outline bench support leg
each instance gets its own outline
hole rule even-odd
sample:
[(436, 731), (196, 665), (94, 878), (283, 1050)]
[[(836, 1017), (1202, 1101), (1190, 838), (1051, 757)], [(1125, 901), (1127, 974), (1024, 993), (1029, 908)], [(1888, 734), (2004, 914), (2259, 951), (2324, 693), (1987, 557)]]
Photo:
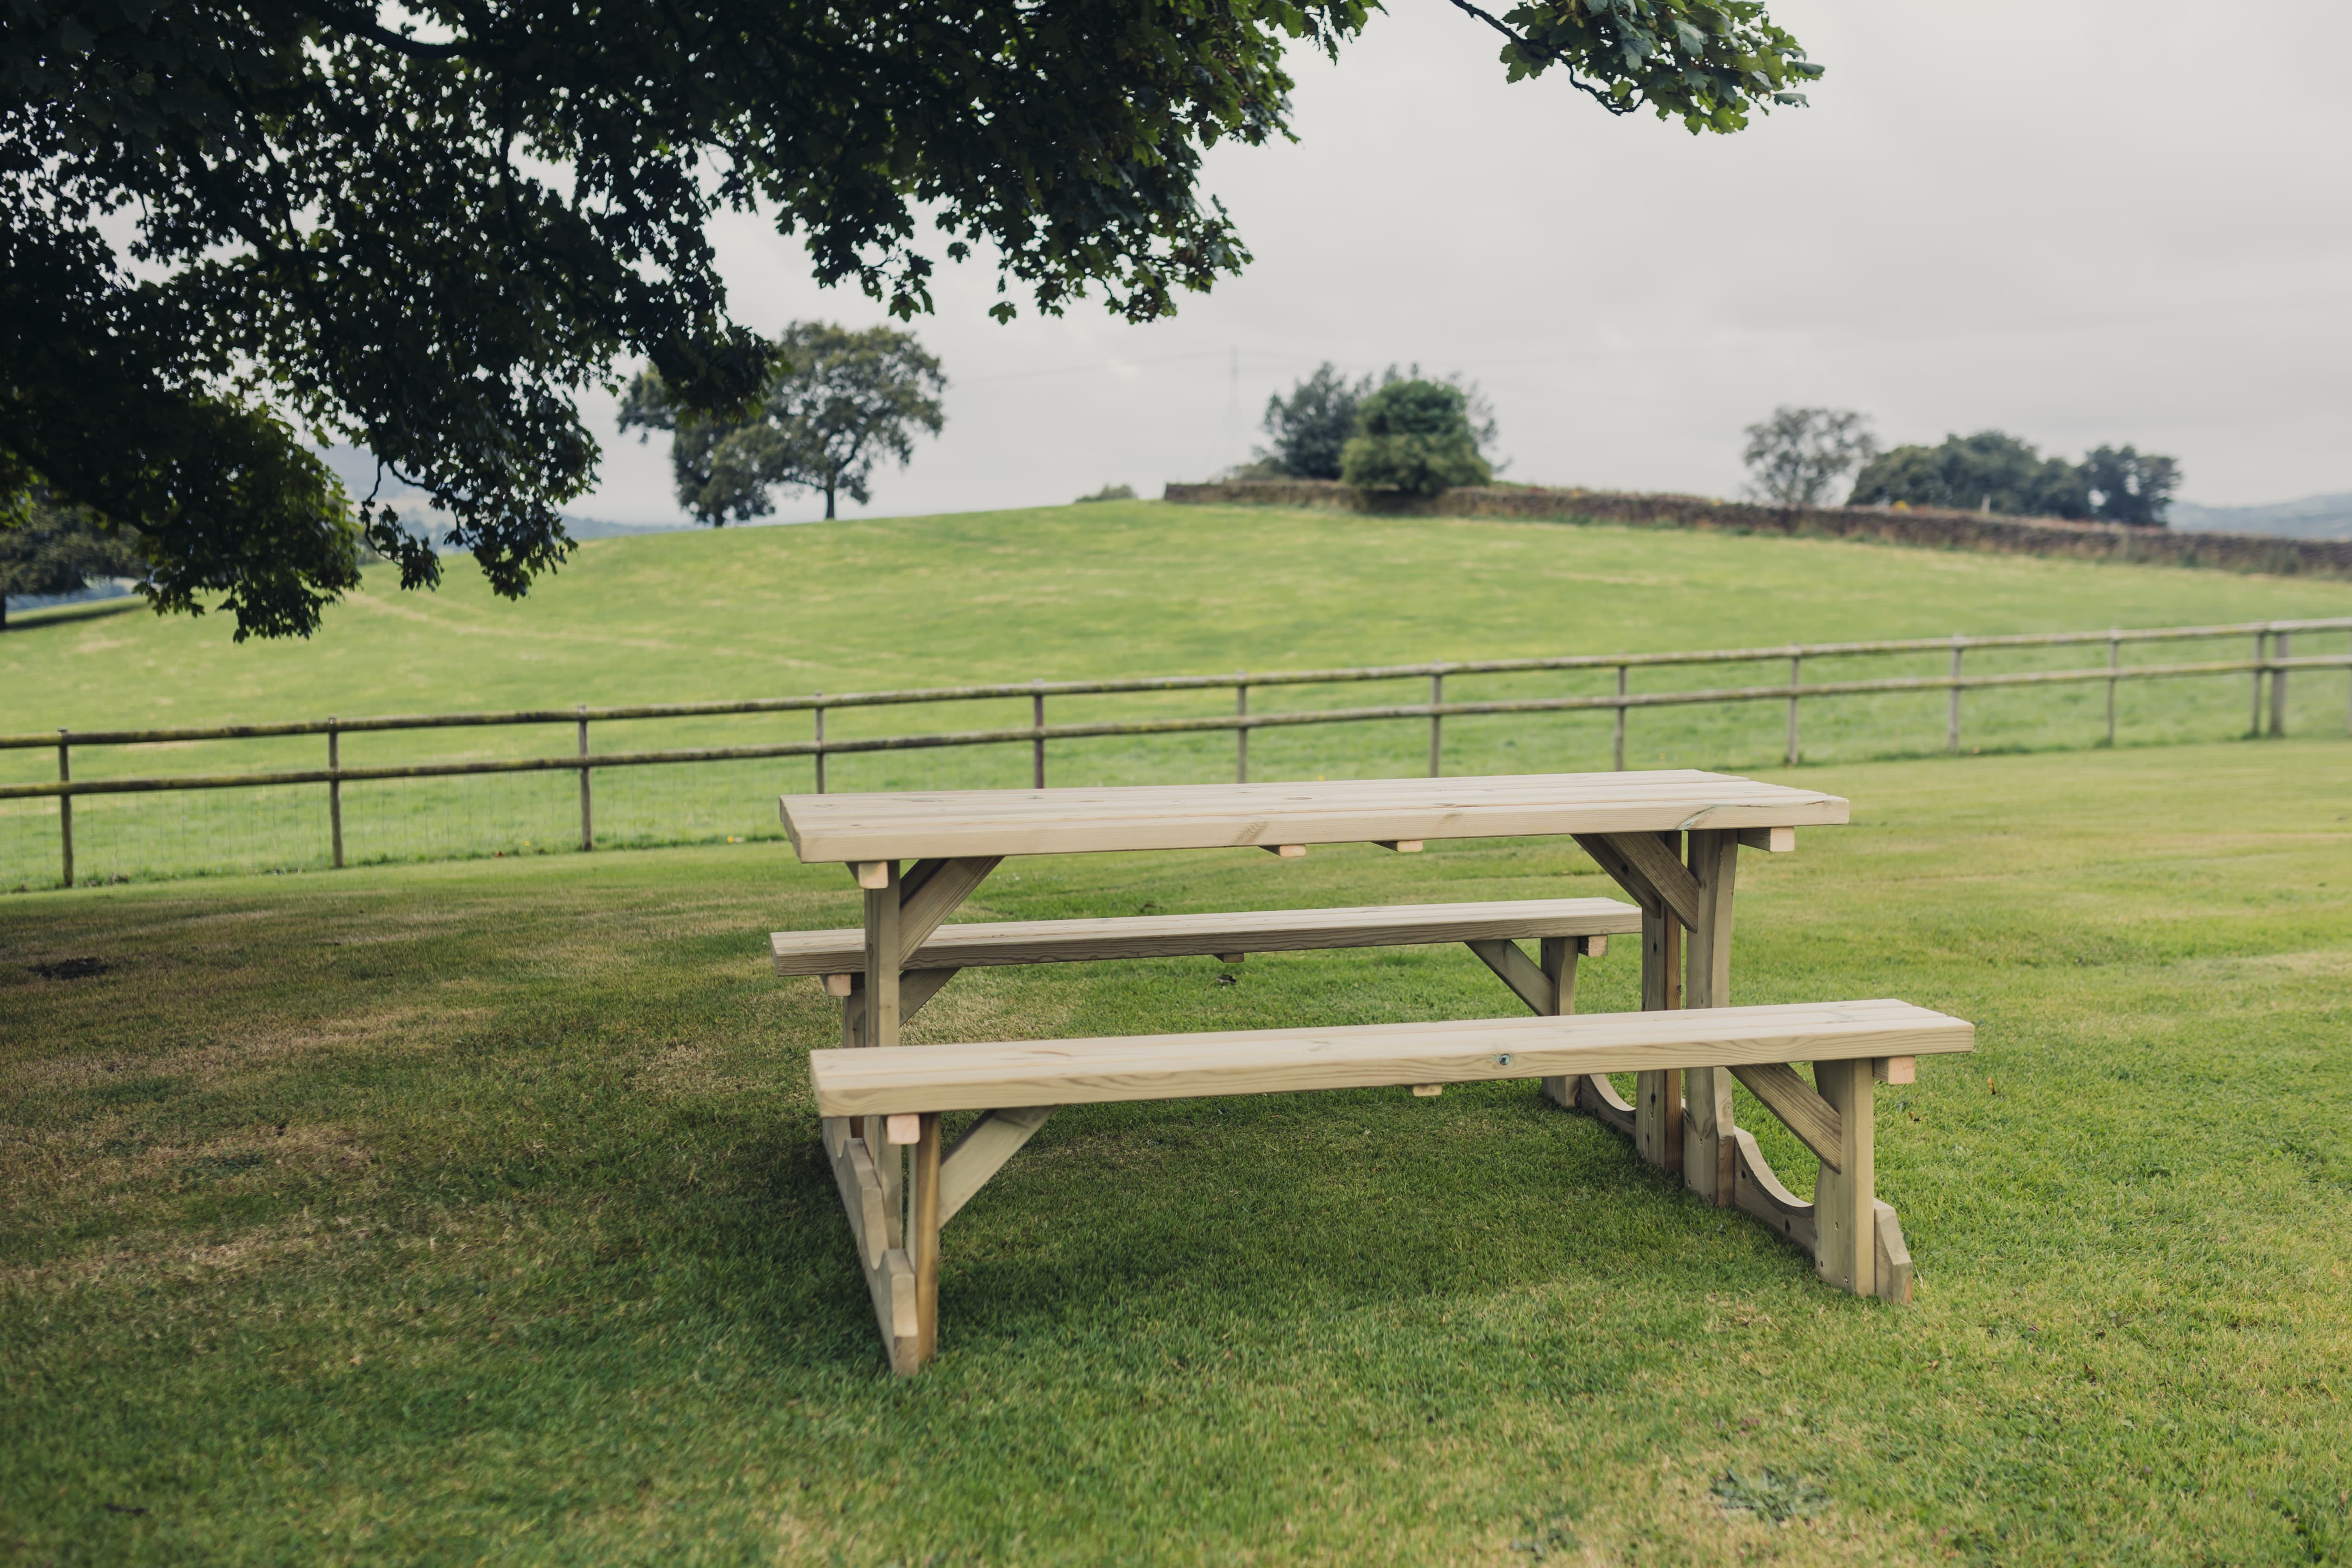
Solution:
[[(1576, 938), (1547, 937), (1540, 941), (1540, 969), (1548, 986), (1550, 1003), (1547, 1016), (1573, 1016), (1578, 959), (1581, 944)], [(1572, 1082), (1564, 1076), (1542, 1080), (1541, 1092), (1555, 1103), (1572, 1107), (1575, 1102)]]
[(1816, 1270), (1822, 1280), (1860, 1296), (1877, 1293), (1878, 1223), (1874, 1187), (1874, 1085), (1869, 1060), (1813, 1063), (1817, 1090), (1840, 1114), (1840, 1171), (1823, 1162), (1815, 1188)]
[(941, 1135), (938, 1113), (920, 1114), (919, 1137), (913, 1152), (913, 1193), (910, 1248), (913, 1269), (917, 1335), (916, 1359), (918, 1366), (936, 1359), (938, 1336), (940, 1211)]
[[(888, 1242), (889, 1213), (879, 1175), (865, 1144), (845, 1119), (826, 1119), (823, 1135), (848, 1218), (861, 1271), (866, 1281), (884, 1346), (894, 1374), (908, 1376), (918, 1369), (919, 1325), (915, 1271), (908, 1251)], [(871, 1118), (877, 1130), (882, 1118)]]
[[(1694, 831), (1688, 834), (1688, 863), (1698, 889), (1696, 921), (1689, 932), (1683, 1000), (1688, 1008), (1717, 1008), (1731, 1006), (1729, 960), (1738, 839), (1736, 831)], [(1735, 1199), (1735, 1147), (1728, 1136), (1734, 1125), (1731, 1076), (1727, 1068), (1693, 1068), (1685, 1071), (1682, 1167), (1687, 1187), (1719, 1207), (1730, 1207)]]

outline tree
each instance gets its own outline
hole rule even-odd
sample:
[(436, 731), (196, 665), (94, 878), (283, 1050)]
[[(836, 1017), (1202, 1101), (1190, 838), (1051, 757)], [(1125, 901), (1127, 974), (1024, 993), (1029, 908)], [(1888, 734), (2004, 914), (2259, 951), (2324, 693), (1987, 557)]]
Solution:
[(2096, 448), (2078, 465), (2054, 456), (2044, 459), (2032, 444), (1994, 430), (1963, 438), (1949, 434), (1940, 446), (1898, 446), (1871, 460), (1858, 476), (1848, 505), (1908, 504), (2077, 519), (2092, 517), (2130, 525), (2160, 527), (2179, 477), (2179, 465), (2171, 457), (2140, 454), (2132, 446)]
[(717, 526), (772, 512), (772, 486), (799, 486), (824, 494), (827, 520), (836, 517), (836, 492), (844, 490), (862, 505), (869, 499), (871, 469), (881, 455), (894, 456), (902, 469), (911, 461), (913, 427), (938, 434), (945, 421), (939, 397), (946, 386), (940, 361), (921, 349), (911, 333), (884, 327), (854, 332), (830, 324), (806, 322), (791, 325), (773, 345), (773, 371), (763, 400), (752, 414), (732, 419), (678, 407), (656, 371), (644, 371), (633, 382), (621, 409), (620, 427), (674, 430), (672, 458), (679, 501), (701, 521)]
[(1864, 465), (1847, 505), (1907, 505), (2074, 518), (2089, 516), (2090, 503), (2080, 470), (2058, 457), (2044, 459), (2033, 445), (1995, 429), (1967, 436), (1948, 435), (1939, 446), (1906, 445), (1888, 450)]
[(1359, 403), (1374, 391), (1375, 379), (1369, 375), (1351, 385), (1326, 361), (1309, 378), (1296, 383), (1290, 397), (1270, 396), (1261, 426), (1273, 440), (1272, 449), (1259, 448), (1257, 457), (1275, 474), (1295, 477), (1337, 480), (1340, 477), (1342, 449), (1356, 432)]
[(1865, 416), (1855, 412), (1783, 406), (1776, 409), (1769, 419), (1746, 428), (1748, 443), (1742, 456), (1752, 476), (1750, 489), (1755, 497), (1780, 508), (1821, 506), (1840, 478), (1875, 455), (1876, 446)]
[(2152, 455), (2142, 456), (2128, 444), (2119, 449), (2103, 445), (2088, 453), (2079, 471), (2090, 501), (2090, 515), (2100, 519), (2135, 526), (2166, 527), (2166, 513), (2179, 481), (2179, 465), (2174, 458)]
[[(0, 90), (0, 501), (35, 483), (141, 535), (157, 608), (192, 609), (216, 593), (246, 633), (301, 635), (355, 579), (357, 533), (398, 565), (404, 588), (437, 582), (440, 559), (371, 493), (354, 509), (307, 442), (355, 441), (450, 520), (439, 545), (469, 550), (497, 592), (518, 597), (568, 550), (559, 507), (593, 486), (600, 453), (573, 401), (622, 361), (650, 361), (676, 410), (740, 418), (768, 388), (772, 350), (730, 319), (707, 225), (719, 212), (758, 210), (806, 246), (821, 283), (853, 283), (902, 320), (929, 308), (935, 261), (994, 253), (1006, 319), (1023, 296), (1048, 313), (1093, 290), (1128, 320), (1155, 319), (1250, 259), (1224, 209), (1198, 190), (1205, 149), (1289, 136), (1288, 47), (1333, 55), (1366, 24), (1369, 0), (1080, 0), (782, 5), (759, 0), (7, 0)], [(1613, 114), (1647, 108), (1696, 131), (1735, 132), (1820, 71), (1756, 0), (1525, 0), (1501, 16), (1454, 1), (1500, 34), (1510, 79), (1557, 70)]]
[[(1444, 382), (1414, 379), (1391, 381), (1363, 399), (1358, 410), (1358, 434), (1344, 445), (1341, 476), (1348, 484), (1369, 490), (1429, 495), (1454, 486), (1482, 484), (1492, 477), (1493, 470), (1479, 453), (1480, 433), (1471, 423), (1470, 397), (1462, 387)], [(1491, 439), (1491, 420), (1485, 433)]]
[(133, 544), (100, 526), (84, 507), (58, 507), (43, 494), (24, 497), (25, 519), (16, 527), (0, 530), (0, 632), (6, 629), (5, 596), (56, 596), (79, 592), (95, 578), (144, 576), (145, 565)]

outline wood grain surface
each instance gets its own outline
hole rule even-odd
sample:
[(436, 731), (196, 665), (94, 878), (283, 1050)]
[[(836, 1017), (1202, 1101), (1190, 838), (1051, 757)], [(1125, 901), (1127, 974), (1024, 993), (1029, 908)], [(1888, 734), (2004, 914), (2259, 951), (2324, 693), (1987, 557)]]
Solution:
[[(889, 1051), (812, 1051), (811, 1077), (821, 1115), (839, 1116), (1467, 1082), (1794, 1061), (1816, 1062), (1972, 1051), (1973, 1025), (1895, 999), (1652, 1012), (913, 1047)], [(1850, 1115), (1843, 1129), (1849, 1145), (1855, 1134)]]
[(1473, 838), (1834, 825), (1848, 821), (1850, 803), (1836, 796), (1699, 770), (1053, 789), (789, 795), (780, 799), (781, 818), (803, 862), (868, 862), (884, 859), (1446, 840)]

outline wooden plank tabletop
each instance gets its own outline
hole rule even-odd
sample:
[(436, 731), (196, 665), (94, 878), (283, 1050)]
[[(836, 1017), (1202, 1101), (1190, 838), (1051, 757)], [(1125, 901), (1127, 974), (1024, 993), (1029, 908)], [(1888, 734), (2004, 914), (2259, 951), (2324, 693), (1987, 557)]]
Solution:
[(1142, 1101), (1181, 1097), (1547, 1077), (1679, 1066), (1832, 1061), (1972, 1051), (1973, 1025), (1900, 1000), (1873, 1000), (1379, 1025), (810, 1051), (810, 1074), (820, 1114), (829, 1116)]
[(780, 798), (781, 819), (803, 862), (1402, 841), (1844, 824), (1850, 802), (1833, 795), (1697, 770), (1652, 771), (1090, 789), (789, 795)]

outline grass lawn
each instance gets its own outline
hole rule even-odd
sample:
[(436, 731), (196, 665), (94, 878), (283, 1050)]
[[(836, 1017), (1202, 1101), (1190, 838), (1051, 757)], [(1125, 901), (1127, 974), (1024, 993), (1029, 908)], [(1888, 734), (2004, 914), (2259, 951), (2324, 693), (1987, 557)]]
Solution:
[[(2352, 615), (2352, 583), (1657, 529), (1114, 503), (1010, 512), (594, 540), (520, 605), (495, 600), (462, 558), (437, 595), (403, 594), (374, 572), (310, 644), (234, 644), (225, 618), (159, 620), (142, 611), (29, 621), (0, 638), (0, 732), (211, 724), (294, 717), (705, 699), (1048, 678), (1296, 669), (1408, 662)], [(323, 786), (273, 790), (83, 798), (75, 810), (80, 879), (323, 867), (330, 852)], [(559, 850), (577, 840), (575, 778), (544, 775), (353, 784), (344, 790), (348, 853), (358, 862)], [(596, 779), (598, 831), (607, 845), (773, 837), (776, 789), (809, 788), (810, 764), (761, 761), (607, 771)], [(1609, 767), (1612, 717), (1595, 713), (1449, 720), (1445, 767), (1457, 774)], [(1782, 757), (1783, 709), (1765, 704), (1635, 712), (1630, 723), (1632, 765), (1758, 768)], [(1425, 722), (1260, 732), (1250, 747), (1255, 778), (1395, 776), (1426, 768)], [(1944, 695), (1821, 698), (1805, 706), (1806, 757), (1830, 765), (1942, 749)], [(1970, 694), (1964, 743), (1985, 751), (2087, 747), (2104, 735), (2103, 686)], [(1233, 740), (1223, 735), (1057, 743), (1050, 778), (1066, 785), (1230, 779)], [(2125, 746), (2231, 738), (2246, 727), (2245, 677), (2125, 685), (2119, 731)], [(839, 789), (1026, 784), (1025, 746), (835, 758), (829, 782)], [(79, 750), (77, 778), (322, 766), (321, 738)], [(568, 727), (353, 736), (341, 751), (348, 765), (573, 751)], [(806, 715), (597, 727), (599, 750), (805, 739)], [(46, 886), (58, 876), (56, 806), (47, 800), (0, 802), (0, 889)], [(835, 713), (834, 737), (1027, 724), (1027, 702)], [(1055, 700), (1054, 721), (1230, 712), (1231, 694)], [(1605, 671), (1452, 679), (1456, 699), (1603, 692), (1614, 678)], [(1426, 682), (1257, 692), (1253, 710), (1426, 700)], [(2293, 734), (2344, 734), (2346, 679), (2335, 673), (2293, 680)], [(1780, 661), (1635, 674), (1633, 689), (1786, 681)], [(1944, 654), (1899, 661), (1811, 661), (1808, 681), (1943, 672)], [(2095, 665), (2095, 649), (1971, 654), (1974, 671)], [(2245, 657), (2249, 645), (2135, 645), (2134, 661)], [(0, 782), (55, 778), (53, 752), (0, 751)], [(2296, 652), (2340, 652), (2344, 637), (2303, 638)]]
[[(1836, 1296), (1753, 1221), (1701, 1207), (1599, 1126), (1547, 1107), (1529, 1084), (1070, 1109), (947, 1230), (941, 1362), (916, 1381), (889, 1379), (817, 1140), (803, 1055), (835, 1030), (817, 987), (765, 975), (763, 931), (854, 920), (846, 880), (759, 843), (31, 894), (0, 903), (0, 1552), (8, 1563), (1443, 1563), (1763, 1562), (2232, 1564), (2345, 1561), (2352, 1550), (2352, 814), (2340, 740), (1850, 764), (1801, 775), (1853, 798), (1856, 820), (1742, 872), (1738, 1000), (1895, 995), (1979, 1021), (1978, 1056), (1922, 1060), (1919, 1083), (1881, 1099), (1878, 1167), (1919, 1265), (1913, 1308)], [(1001, 1037), (1499, 1012), (1505, 995), (1462, 950), (1253, 957), (1230, 988), (1207, 960), (966, 974), (916, 1024), (917, 1037)], [(1572, 849), (1495, 841), (1388, 857), (1372, 849), (1013, 862), (982, 889), (969, 918), (1601, 893), (1605, 883)], [(1587, 1009), (1630, 1007), (1639, 964), (1628, 945), (1584, 970)], [(1965, 568), (2029, 575), (2044, 564), (1951, 558)], [(1566, 555), (1601, 536), (1524, 531)]]

